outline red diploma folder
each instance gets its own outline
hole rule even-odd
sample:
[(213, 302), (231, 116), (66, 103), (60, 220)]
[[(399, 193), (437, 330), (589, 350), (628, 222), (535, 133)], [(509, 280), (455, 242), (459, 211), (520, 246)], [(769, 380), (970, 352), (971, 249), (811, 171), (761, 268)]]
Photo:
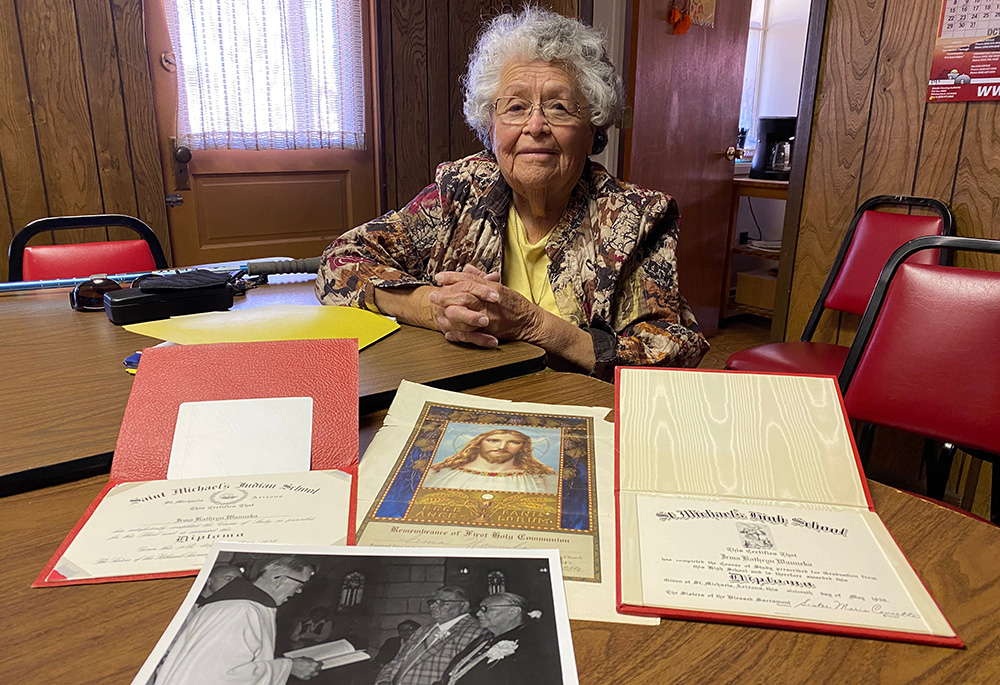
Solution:
[(294, 397), (312, 397), (311, 471), (339, 470), (351, 475), (351, 498), (347, 539), (353, 545), (358, 455), (358, 347), (355, 339), (304, 340), (184, 345), (148, 348), (144, 350), (127, 404), (112, 463), (109, 483), (92, 503), (34, 583), (34, 587), (130, 580), (143, 578), (195, 575), (199, 568), (167, 573), (67, 580), (54, 567), (108, 493), (118, 484), (166, 479), (179, 408), (185, 402)]
[(832, 377), (619, 367), (616, 372), (616, 413), (617, 605), (621, 613), (796, 630), (954, 647), (965, 647), (874, 511), (836, 380)]

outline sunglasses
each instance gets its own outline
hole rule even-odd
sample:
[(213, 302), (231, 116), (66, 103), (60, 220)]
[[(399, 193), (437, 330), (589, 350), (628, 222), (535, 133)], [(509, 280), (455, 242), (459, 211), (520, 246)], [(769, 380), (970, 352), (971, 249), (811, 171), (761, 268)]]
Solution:
[(110, 278), (105, 274), (99, 274), (90, 277), (88, 281), (76, 285), (70, 293), (70, 302), (72, 309), (79, 311), (104, 311), (104, 297), (106, 293), (124, 289), (130, 287), (139, 287), (141, 283), (154, 274), (145, 274), (138, 277), (129, 285), (124, 286)]
[(102, 274), (93, 276), (88, 281), (76, 285), (70, 293), (70, 302), (72, 309), (79, 311), (104, 311), (104, 294), (122, 289), (122, 285)]

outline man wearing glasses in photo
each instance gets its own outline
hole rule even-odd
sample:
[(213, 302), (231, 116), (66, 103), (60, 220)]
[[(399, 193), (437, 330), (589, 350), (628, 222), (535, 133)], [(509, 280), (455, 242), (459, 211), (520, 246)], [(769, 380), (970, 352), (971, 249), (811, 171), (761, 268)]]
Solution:
[(489, 633), (469, 613), (470, 603), (464, 589), (443, 585), (427, 602), (432, 623), (417, 630), (409, 640), (402, 645), (396, 657), (383, 668), (376, 680), (376, 685), (432, 685), (438, 681), (453, 658), (475, 640)]
[(477, 612), (480, 624), (490, 632), (476, 640), (458, 654), (443, 674), (439, 685), (517, 685), (521, 683), (541, 683), (555, 685), (562, 682), (557, 640), (555, 634), (545, 635), (537, 624), (542, 612), (530, 610), (529, 602), (521, 595), (505, 592), (492, 595), (483, 599)]
[(291, 675), (303, 680), (314, 677), (320, 670), (320, 662), (307, 658), (274, 658), (276, 608), (299, 592), (315, 573), (314, 567), (294, 556), (281, 556), (267, 562), (247, 579), (237, 577), (210, 596), (182, 629), (168, 651), (153, 681), (157, 685), (169, 685), (202, 682), (256, 685), (284, 685)]

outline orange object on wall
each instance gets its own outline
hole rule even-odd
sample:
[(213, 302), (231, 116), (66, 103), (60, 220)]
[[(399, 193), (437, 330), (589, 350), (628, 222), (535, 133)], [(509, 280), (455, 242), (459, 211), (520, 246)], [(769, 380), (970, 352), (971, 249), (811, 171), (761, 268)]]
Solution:
[(674, 27), (674, 35), (683, 35), (688, 31), (691, 25), (691, 18), (689, 13), (685, 12), (679, 22), (676, 23)]

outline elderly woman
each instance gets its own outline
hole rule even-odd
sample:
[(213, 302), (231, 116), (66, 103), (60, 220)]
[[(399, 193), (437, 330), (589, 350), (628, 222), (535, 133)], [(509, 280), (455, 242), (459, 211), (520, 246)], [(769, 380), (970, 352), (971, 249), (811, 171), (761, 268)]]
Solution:
[(696, 366), (708, 347), (677, 284), (676, 257), (679, 215), (673, 198), (619, 181), (587, 156), (601, 151), (622, 105), (622, 84), (607, 56), (602, 36), (575, 20), (529, 6), (519, 14), (495, 17), (478, 41), (465, 78), (465, 118), (491, 151), (439, 166), (434, 181), (408, 205), (344, 234), (325, 251), (317, 280), (317, 297), (325, 304), (359, 306), (393, 316), (403, 322), (441, 331), (447, 340), (495, 348), (499, 339), (523, 340), (545, 348), (549, 365), (609, 378), (617, 365)]

